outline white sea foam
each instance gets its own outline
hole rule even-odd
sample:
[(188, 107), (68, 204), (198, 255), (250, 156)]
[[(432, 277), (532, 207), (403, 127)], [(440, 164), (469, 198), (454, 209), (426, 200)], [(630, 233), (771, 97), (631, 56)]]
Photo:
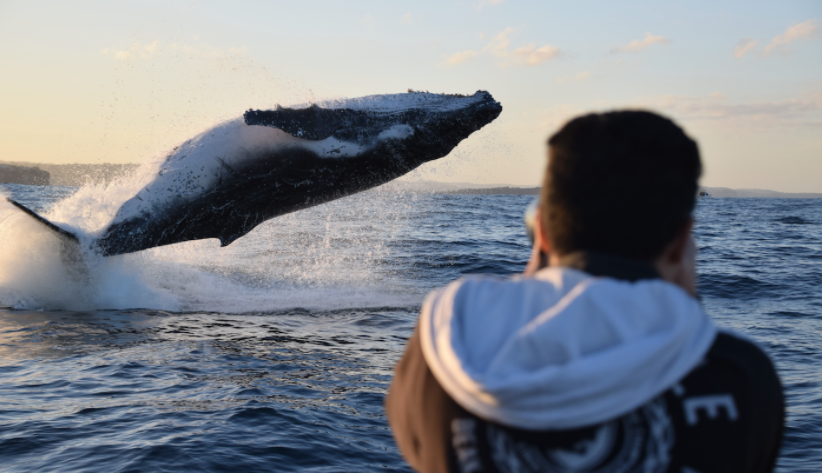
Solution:
[(144, 268), (139, 265), (132, 265), (128, 258), (102, 258), (89, 254), (84, 255), (83, 262), (67, 263), (61, 251), (62, 240), (53, 232), (2, 199), (0, 203), (0, 305), (26, 308), (60, 310), (86, 310), (92, 308), (119, 308), (138, 307), (174, 309), (179, 306), (176, 298), (147, 283)]
[[(84, 310), (146, 308), (173, 311), (201, 311), (230, 313), (267, 312), (298, 307), (323, 310), (351, 307), (412, 306), (418, 304), (422, 295), (385, 272), (382, 262), (390, 257), (389, 241), (402, 232), (406, 224), (401, 216), (408, 205), (401, 195), (380, 193), (358, 196), (271, 220), (228, 247), (220, 248), (217, 240), (202, 240), (157, 248), (133, 254), (104, 258), (91, 254), (84, 254), (84, 265), (65, 264), (60, 252), (60, 240), (49, 230), (2, 199), (0, 203), (0, 306), (53, 310)], [(88, 186), (53, 206), (45, 215), (86, 238), (100, 226), (104, 226), (135, 179), (125, 179), (108, 187)]]

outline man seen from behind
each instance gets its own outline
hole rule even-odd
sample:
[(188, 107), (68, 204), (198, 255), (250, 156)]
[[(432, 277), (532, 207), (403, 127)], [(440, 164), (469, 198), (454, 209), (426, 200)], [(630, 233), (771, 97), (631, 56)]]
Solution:
[(590, 472), (700, 473), (771, 472), (778, 456), (784, 421), (784, 401), (780, 381), (769, 358), (752, 341), (716, 328), (696, 298), (695, 246), (692, 236), (693, 214), (702, 166), (696, 143), (671, 121), (648, 111), (620, 111), (577, 117), (548, 140), (549, 154), (535, 233), (535, 251), (525, 275), (511, 278), (469, 275), (431, 293), (425, 301), (416, 330), (397, 368), (385, 405), (398, 447), (411, 466), (422, 472)]

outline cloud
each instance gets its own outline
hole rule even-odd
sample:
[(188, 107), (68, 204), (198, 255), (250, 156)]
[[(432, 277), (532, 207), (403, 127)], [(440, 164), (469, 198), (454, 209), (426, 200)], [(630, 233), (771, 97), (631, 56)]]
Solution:
[(635, 40), (624, 46), (619, 46), (614, 48), (610, 51), (611, 53), (630, 52), (638, 52), (643, 50), (652, 45), (657, 44), (666, 45), (672, 42), (671, 40), (660, 36), (653, 36), (650, 32), (646, 32), (645, 38), (641, 40)]
[(586, 112), (587, 111), (574, 105), (566, 104), (561, 104), (539, 112), (539, 122), (534, 130), (543, 133), (556, 130), (573, 118)]
[(819, 126), (822, 122), (822, 91), (785, 100), (736, 103), (731, 101), (723, 94), (715, 92), (706, 96), (687, 96), (667, 95), (640, 100), (631, 105), (660, 111), (670, 115), (676, 119), (689, 120), (720, 120), (764, 129), (784, 125), (794, 126), (798, 125)]
[(225, 50), (207, 45), (200, 45), (192, 46), (184, 44), (182, 45), (177, 45), (176, 43), (172, 45), (172, 49), (176, 51), (182, 51), (182, 52), (193, 56), (206, 57), (222, 57), (232, 55), (241, 55), (246, 53), (246, 48), (237, 48), (231, 47)]
[(560, 55), (561, 51), (556, 47), (549, 45), (545, 45), (537, 49), (532, 43), (527, 46), (519, 48), (510, 53), (512, 59), (508, 65), (529, 66), (535, 66), (546, 62)]
[(512, 28), (508, 27), (504, 31), (493, 37), (483, 51), (493, 55), (502, 61), (498, 64), (502, 67), (509, 67), (513, 66), (524, 67), (533, 67), (544, 63), (561, 55), (562, 51), (557, 47), (547, 44), (540, 47), (530, 44), (510, 51), (510, 35), (516, 31)]
[(483, 0), (478, 3), (474, 5), (473, 6), (479, 11), (487, 7), (489, 7), (497, 5), (503, 2), (505, 0)]
[(492, 38), (482, 51), (490, 53), (498, 57), (505, 57), (510, 46), (510, 40), (509, 36), (515, 31), (513, 28), (509, 27), (500, 33), (492, 37)]
[(767, 45), (763, 51), (763, 55), (768, 55), (774, 52), (781, 52), (785, 53), (790, 52), (788, 45), (793, 42), (799, 40), (807, 40), (817, 35), (819, 28), (819, 22), (815, 19), (811, 19), (804, 22), (790, 26), (785, 32), (773, 38), (771, 42)]
[[(737, 102), (730, 99), (719, 91), (702, 96), (665, 95), (638, 98), (615, 107), (611, 104), (607, 109), (640, 109), (651, 110), (662, 113), (678, 121), (707, 123), (711, 126), (722, 126), (731, 129), (762, 132), (783, 127), (809, 127), (815, 129), (822, 125), (822, 89), (786, 100)], [(570, 119), (585, 113), (601, 111), (581, 108), (575, 105), (566, 104), (552, 107), (540, 112), (540, 121), (535, 131), (544, 132), (557, 129)], [(607, 105), (600, 102), (599, 107)]]
[(556, 82), (558, 83), (577, 82), (581, 82), (587, 79), (590, 75), (589, 71), (584, 71), (576, 74), (572, 76), (565, 76), (557, 78)]
[(464, 63), (482, 55), (490, 55), (500, 59), (499, 67), (533, 67), (549, 61), (561, 55), (562, 51), (558, 48), (548, 44), (538, 47), (532, 43), (510, 51), (511, 40), (510, 35), (516, 31), (509, 27), (493, 37), (481, 51), (468, 50), (450, 55), (441, 65), (451, 66)]
[(756, 46), (757, 42), (756, 40), (752, 40), (748, 38), (742, 38), (733, 49), (734, 58), (738, 59), (742, 57), (749, 52), (752, 48)]
[(400, 18), (400, 24), (408, 24), (417, 23), (422, 22), (424, 18), (421, 14), (414, 15), (409, 11)]
[(361, 23), (366, 26), (369, 27), (373, 26), (375, 24), (375, 20), (371, 14), (369, 12), (361, 21)]
[(480, 53), (476, 51), (472, 50), (465, 50), (467, 51), (459, 52), (455, 53), (448, 57), (442, 64), (443, 65), (451, 66), (465, 63), (477, 57)]
[(159, 39), (147, 44), (143, 44), (138, 41), (134, 43), (126, 49), (120, 50), (112, 48), (103, 49), (102, 53), (106, 55), (111, 54), (116, 60), (127, 61), (133, 59), (148, 59), (166, 52), (177, 53), (181, 52), (191, 56), (208, 57), (222, 57), (232, 55), (241, 55), (246, 53), (245, 48), (237, 48), (231, 47), (225, 50), (204, 44), (192, 46), (190, 45), (173, 43), (169, 45), (161, 44)]
[(133, 57), (147, 59), (157, 52), (160, 44), (159, 40), (156, 40), (148, 44), (142, 44), (139, 42), (135, 42), (128, 48), (124, 50), (118, 50), (107, 48), (102, 51), (103, 54), (107, 54), (111, 53), (115, 59), (121, 60), (125, 61)]

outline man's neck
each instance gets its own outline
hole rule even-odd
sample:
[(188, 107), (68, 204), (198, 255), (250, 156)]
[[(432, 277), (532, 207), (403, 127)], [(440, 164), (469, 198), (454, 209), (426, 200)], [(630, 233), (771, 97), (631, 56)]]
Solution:
[(639, 280), (661, 278), (660, 274), (652, 263), (640, 260), (613, 254), (595, 251), (576, 251), (561, 256), (552, 254), (550, 260), (550, 266), (566, 267), (583, 271), (594, 276), (602, 276), (634, 282)]

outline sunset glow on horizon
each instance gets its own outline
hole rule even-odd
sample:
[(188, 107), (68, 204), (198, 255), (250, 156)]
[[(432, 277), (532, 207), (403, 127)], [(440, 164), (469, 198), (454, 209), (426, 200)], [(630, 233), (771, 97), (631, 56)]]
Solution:
[(545, 139), (568, 119), (581, 113), (619, 108), (650, 108), (674, 119), (699, 142), (706, 168), (704, 186), (769, 189), (787, 192), (822, 192), (822, 3), (812, 0), (780, 2), (714, 2), (666, 3), (637, 1), (618, 5), (608, 2), (567, 3), (508, 0), (468, 0), (443, 2), (213, 2), (0, 2), (0, 57), (4, 73), (0, 81), (0, 161), (44, 163), (139, 163), (157, 157), (208, 127), (246, 111), (333, 98), (404, 92), (408, 89), (468, 94), (487, 89), (505, 108), (498, 120), (462, 143), (450, 157), (423, 166), (411, 179), (488, 184), (539, 185), (545, 160)]

